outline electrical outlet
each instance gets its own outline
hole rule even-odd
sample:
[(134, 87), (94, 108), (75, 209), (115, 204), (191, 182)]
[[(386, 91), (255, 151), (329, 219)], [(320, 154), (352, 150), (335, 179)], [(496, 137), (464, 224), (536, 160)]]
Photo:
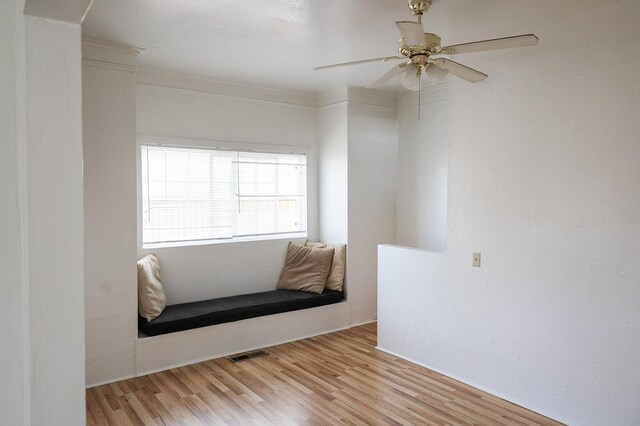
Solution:
[(472, 262), (472, 266), (475, 267), (480, 267), (481, 265), (481, 253), (475, 252), (473, 253)]

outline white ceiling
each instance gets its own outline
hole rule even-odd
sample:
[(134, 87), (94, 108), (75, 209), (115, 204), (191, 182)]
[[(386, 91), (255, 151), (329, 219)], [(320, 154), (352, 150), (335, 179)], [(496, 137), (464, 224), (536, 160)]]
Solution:
[[(414, 19), (404, 0), (134, 0), (95, 0), (83, 24), (83, 35), (127, 44), (144, 49), (139, 58), (140, 66), (180, 72), (216, 79), (291, 90), (316, 91), (344, 86), (368, 86), (393, 65), (389, 63), (365, 64), (343, 69), (312, 71), (316, 66), (395, 54), (399, 37), (394, 21)], [(429, 32), (439, 32), (436, 8), (443, 3), (435, 2), (424, 21)], [(390, 90), (402, 90), (395, 80), (384, 88)]]

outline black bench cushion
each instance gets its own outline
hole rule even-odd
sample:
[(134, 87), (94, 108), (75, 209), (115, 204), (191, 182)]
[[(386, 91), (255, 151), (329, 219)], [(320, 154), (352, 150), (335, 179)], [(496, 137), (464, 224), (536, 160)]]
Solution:
[(299, 291), (283, 290), (276, 290), (267, 292), (257, 293), (167, 306), (160, 316), (149, 322), (139, 316), (139, 330), (148, 336), (153, 336), (207, 326), (267, 315), (304, 309), (336, 303), (344, 300), (344, 292), (326, 290), (320, 294)]

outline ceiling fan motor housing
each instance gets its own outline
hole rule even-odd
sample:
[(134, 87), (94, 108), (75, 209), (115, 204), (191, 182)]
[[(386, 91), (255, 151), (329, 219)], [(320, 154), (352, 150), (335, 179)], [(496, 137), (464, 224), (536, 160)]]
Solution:
[(436, 53), (440, 49), (441, 43), (441, 37), (435, 34), (430, 33), (426, 33), (424, 34), (425, 38), (425, 43), (426, 49), (430, 51), (432, 53)]
[(399, 42), (399, 48), (398, 50), (400, 54), (411, 59), (415, 59), (418, 63), (424, 56), (424, 63), (431, 54), (435, 54), (439, 52), (441, 43), (441, 39), (438, 35), (430, 33), (424, 33), (424, 43), (421, 45), (408, 45), (403, 37)]

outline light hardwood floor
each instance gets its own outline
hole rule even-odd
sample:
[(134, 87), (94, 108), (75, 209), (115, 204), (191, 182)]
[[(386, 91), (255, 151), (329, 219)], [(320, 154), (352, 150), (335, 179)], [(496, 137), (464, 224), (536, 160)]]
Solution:
[(217, 359), (87, 390), (87, 424), (92, 425), (214, 425), (223, 424), (330, 425), (343, 424), (374, 425), (383, 424), (426, 425), (559, 425), (559, 423), (437, 373), (376, 350), (376, 324), (370, 324), (335, 333), (268, 348), (269, 356), (234, 364), (226, 359)]

